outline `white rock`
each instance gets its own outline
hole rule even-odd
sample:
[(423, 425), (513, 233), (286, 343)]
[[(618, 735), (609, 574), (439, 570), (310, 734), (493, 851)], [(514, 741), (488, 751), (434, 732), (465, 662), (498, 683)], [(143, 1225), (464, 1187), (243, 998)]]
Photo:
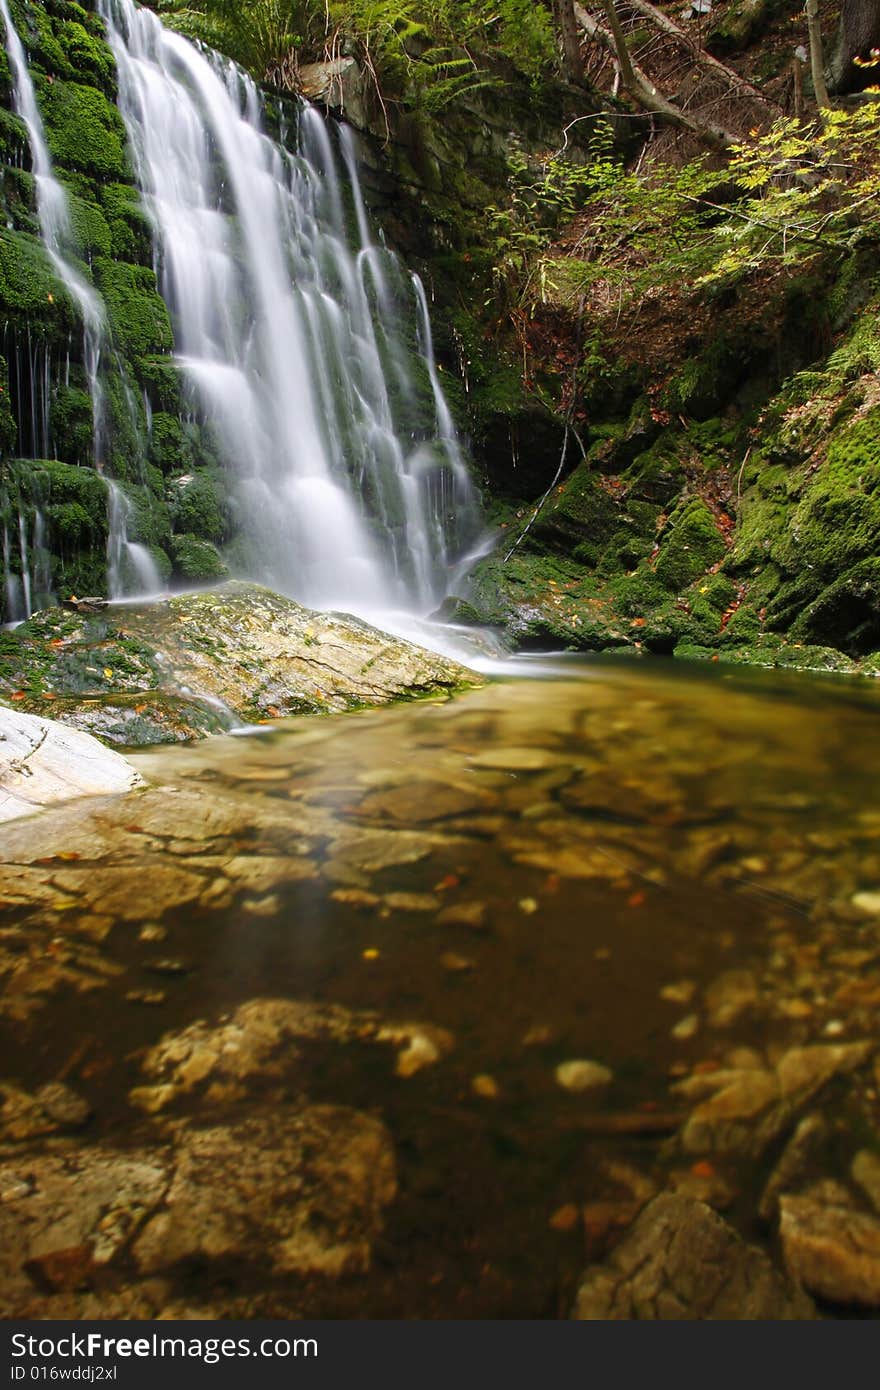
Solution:
[(124, 757), (104, 746), (90, 735), (49, 720), (0, 707), (0, 823), (32, 814), (44, 805), (81, 796), (122, 793), (142, 784), (142, 778)]

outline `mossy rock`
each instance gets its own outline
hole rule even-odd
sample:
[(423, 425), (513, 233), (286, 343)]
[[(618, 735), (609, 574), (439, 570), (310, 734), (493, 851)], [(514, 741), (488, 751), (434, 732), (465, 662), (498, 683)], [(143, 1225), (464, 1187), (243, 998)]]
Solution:
[(13, 452), (17, 438), (17, 429), (10, 403), (8, 369), (6, 358), (0, 356), (0, 459), (7, 457)]
[(172, 506), (172, 512), (175, 529), (179, 532), (215, 542), (223, 540), (228, 528), (222, 495), (210, 474), (201, 472), (176, 481)]
[(554, 491), (544, 505), (531, 530), (532, 540), (541, 540), (558, 545), (586, 542), (600, 544), (609, 540), (619, 524), (620, 516), (618, 503), (597, 481), (594, 473), (587, 462), (582, 462)]
[(113, 55), (107, 43), (87, 29), (79, 20), (73, 18), (55, 22), (55, 39), (71, 75), (90, 78), (111, 97), (116, 91), (116, 69)]
[(97, 176), (117, 179), (127, 177), (128, 169), (125, 147), (126, 131), (119, 112), (97, 88), (76, 82), (40, 83), (40, 102), (44, 117), (47, 139), (52, 156), (61, 166)]
[(835, 646), (854, 657), (868, 654), (880, 647), (880, 558), (873, 557), (863, 561), (829, 585), (803, 612), (791, 625), (790, 636), (797, 641)]
[(661, 538), (660, 552), (655, 567), (656, 579), (669, 590), (676, 592), (684, 588), (712, 565), (724, 557), (727, 549), (711, 512), (702, 499), (696, 498), (683, 504), (670, 518)]
[(204, 581), (226, 576), (229, 572), (216, 547), (210, 542), (191, 534), (173, 536), (171, 543), (175, 572), (188, 581)]
[(93, 412), (91, 399), (86, 391), (72, 386), (59, 385), (55, 390), (51, 410), (52, 435), (56, 451), (63, 463), (86, 466), (91, 462), (93, 443)]
[(137, 370), (143, 356), (172, 351), (173, 336), (167, 308), (158, 292), (154, 272), (148, 267), (130, 265), (101, 257), (95, 264), (96, 277), (105, 301), (115, 343), (127, 356)]
[(152, 265), (152, 229), (149, 218), (142, 205), (137, 189), (130, 185), (118, 183), (104, 183), (100, 190), (104, 213), (110, 229), (112, 255), (114, 259), (147, 266)]
[(0, 229), (0, 303), (7, 312), (11, 310), (20, 319), (44, 324), (52, 336), (60, 338), (73, 330), (77, 322), (76, 311), (63, 285), (53, 273), (41, 242), (36, 237)]

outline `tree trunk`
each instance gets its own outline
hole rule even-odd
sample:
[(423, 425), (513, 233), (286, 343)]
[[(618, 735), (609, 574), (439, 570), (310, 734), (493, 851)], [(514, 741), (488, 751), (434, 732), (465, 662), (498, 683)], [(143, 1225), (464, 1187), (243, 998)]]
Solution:
[(860, 66), (855, 62), (856, 58), (870, 59), (872, 49), (880, 48), (880, 0), (842, 0), (841, 13), (835, 45), (827, 70), (830, 90), (839, 94), (859, 91), (880, 81), (880, 66)]
[(566, 80), (573, 83), (581, 83), (583, 79), (583, 63), (580, 48), (579, 30), (575, 17), (573, 0), (553, 0), (553, 6), (555, 22), (562, 44), (562, 64), (563, 74)]

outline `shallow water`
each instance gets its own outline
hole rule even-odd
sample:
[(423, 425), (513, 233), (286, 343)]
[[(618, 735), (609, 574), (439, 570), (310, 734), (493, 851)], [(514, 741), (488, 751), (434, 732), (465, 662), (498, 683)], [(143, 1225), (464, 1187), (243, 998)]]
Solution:
[[(31, 823), (53, 839), (37, 856), (44, 880), (69, 896), (33, 911), (8, 897), (2, 942), (11, 959), (2, 1035), (6, 1077), (28, 1092), (59, 1075), (89, 1101), (94, 1114), (77, 1144), (170, 1143), (126, 1097), (143, 1082), (143, 1049), (199, 1018), (211, 1026), (250, 999), (280, 998), (334, 1005), (392, 1023), (417, 1020), (438, 1044), (426, 1065), (408, 1068), (403, 1051), (323, 1034), (302, 1040), (282, 1085), (256, 1075), (217, 1102), (234, 1116), (307, 1098), (375, 1114), (389, 1129), (399, 1181), (367, 1270), (335, 1278), (278, 1277), (259, 1257), (182, 1261), (168, 1277), (174, 1297), (251, 1314), (375, 1317), (567, 1317), (579, 1271), (609, 1247), (637, 1192), (671, 1186), (710, 1199), (744, 1233), (774, 1249), (774, 1223), (758, 1221), (754, 1205), (782, 1141), (705, 1155), (679, 1141), (692, 1102), (670, 1088), (681, 1079), (729, 1066), (768, 1067), (795, 1044), (875, 1038), (880, 987), (880, 917), (863, 895), (880, 891), (880, 723), (874, 686), (650, 662), (559, 660), (542, 680), (506, 679), (448, 702), (271, 725), (258, 734), (135, 756), (146, 777), (164, 788), (162, 816), (141, 817), (138, 798), (81, 805)], [(844, 1177), (855, 1147), (880, 1143), (874, 1083), (863, 1077), (831, 1090), (837, 1136), (810, 1177)], [(600, 1062), (612, 1079), (587, 1090), (567, 1090), (555, 1069), (570, 1060)], [(190, 874), (187, 902), (155, 894), (163, 870)], [(170, 1113), (204, 1124), (204, 1097), (189, 1091)], [(126, 902), (115, 912), (106, 880), (124, 865)], [(111, 1266), (113, 1290), (134, 1278), (124, 1249)], [(9, 862), (26, 863), (27, 827), (18, 826)], [(69, 969), (40, 976), (40, 949), (52, 966), (61, 951)]]

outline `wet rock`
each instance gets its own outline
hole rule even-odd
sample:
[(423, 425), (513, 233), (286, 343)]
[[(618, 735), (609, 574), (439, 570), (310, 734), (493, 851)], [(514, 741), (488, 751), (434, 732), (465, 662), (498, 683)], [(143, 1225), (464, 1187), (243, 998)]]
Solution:
[(486, 810), (493, 806), (495, 799), (490, 793), (461, 788), (452, 784), (434, 781), (415, 781), (372, 793), (363, 798), (357, 809), (359, 817), (394, 820), (406, 825), (423, 824)]
[(480, 931), (485, 928), (488, 908), (486, 903), (479, 901), (469, 901), (450, 905), (439, 912), (436, 919), (437, 925), (442, 926), (464, 927), (474, 931)]
[[(126, 721), (125, 742), (137, 744), (144, 723), (143, 738), (150, 743), (200, 736), (222, 725), (310, 712), (335, 712), (482, 684), (481, 678), (450, 660), (381, 631), (350, 615), (314, 612), (259, 585), (232, 580), (213, 590), (172, 595), (150, 603), (67, 621), (79, 625), (77, 632), (65, 631), (85, 661), (90, 642), (96, 647), (97, 694), (104, 701), (141, 695), (145, 704), (171, 700), (183, 688), (191, 711), (181, 732), (174, 717)], [(93, 703), (66, 701), (63, 721), (78, 728), (95, 723), (96, 707)], [(32, 623), (54, 637), (53, 610), (47, 610)], [(133, 641), (141, 653), (136, 669), (128, 654)], [(128, 660), (114, 661), (118, 643)], [(55, 682), (51, 662), (45, 680)], [(66, 655), (58, 652), (59, 673)]]
[(556, 1082), (563, 1088), (570, 1091), (583, 1091), (607, 1085), (613, 1080), (612, 1070), (601, 1064), (591, 1060), (575, 1059), (560, 1064), (555, 1071)]
[(769, 1224), (775, 1218), (781, 1194), (800, 1184), (807, 1171), (813, 1155), (827, 1134), (827, 1126), (822, 1116), (816, 1112), (812, 1112), (801, 1119), (781, 1154), (766, 1183), (758, 1204), (758, 1212), (762, 1220)]
[(46, 805), (84, 796), (126, 792), (142, 784), (142, 778), (126, 759), (106, 748), (88, 734), (68, 728), (54, 720), (16, 712), (0, 705), (0, 823), (30, 815)]
[(65, 1287), (65, 1274), (77, 1284), (89, 1279), (93, 1271), (111, 1260), (135, 1232), (149, 1210), (158, 1204), (169, 1180), (168, 1158), (153, 1152), (123, 1154), (101, 1149), (85, 1149), (24, 1157), (0, 1165), (0, 1190), (18, 1192), (13, 1198), (0, 1204), (0, 1283), (6, 1304), (35, 1289), (27, 1269), (33, 1269), (38, 1284), (45, 1281), (54, 1287)]
[(92, 1112), (89, 1103), (70, 1086), (62, 1082), (51, 1082), (40, 1087), (35, 1094), (35, 1099), (50, 1119), (62, 1128), (69, 1129), (80, 1129), (88, 1120)]
[(446, 1030), (428, 1025), (416, 1024), (386, 1025), (379, 1028), (376, 1037), (379, 1042), (390, 1042), (396, 1045), (407, 1044), (397, 1055), (395, 1071), (398, 1076), (407, 1078), (440, 1060), (453, 1046), (453, 1036)]
[(489, 749), (471, 757), (470, 761), (473, 766), (482, 769), (517, 773), (546, 771), (564, 765), (565, 759), (547, 750), (531, 747), (502, 747)]
[(133, 1105), (153, 1113), (181, 1096), (206, 1087), (206, 1098), (212, 1099), (209, 1083), (225, 1101), (238, 1091), (249, 1077), (279, 1077), (297, 1061), (296, 1039), (326, 1039), (342, 1041), (375, 1036), (378, 1023), (372, 1015), (358, 1017), (341, 1007), (275, 999), (254, 999), (239, 1007), (232, 1016), (214, 1027), (201, 1020), (178, 1032), (167, 1034), (143, 1057), (142, 1071), (154, 1084), (133, 1089), (129, 1097)]
[(383, 1208), (391, 1202), (397, 1189), (391, 1136), (377, 1119), (342, 1107), (312, 1106), (300, 1112), (282, 1112), (237, 1124), (186, 1132), (176, 1156), (174, 1172), (160, 1211), (151, 1216), (133, 1244), (132, 1255), (142, 1273), (155, 1273), (186, 1259), (219, 1259), (233, 1257), (269, 1264), (276, 1272), (332, 1276), (364, 1272), (369, 1267), (372, 1241), (381, 1229)]
[(880, 1307), (880, 1219), (843, 1205), (826, 1205), (809, 1197), (785, 1195), (780, 1200), (780, 1238), (787, 1268), (811, 1293), (835, 1303)]
[(81, 1128), (90, 1117), (91, 1109), (87, 1102), (70, 1087), (63, 1083), (55, 1082), (46, 1084), (31, 1094), (9, 1083), (0, 1085), (0, 1138), (6, 1141), (19, 1142), (52, 1134), (60, 1130), (75, 1130)]
[(782, 1096), (787, 1097), (797, 1093), (804, 1095), (812, 1095), (836, 1074), (851, 1071), (866, 1061), (873, 1049), (871, 1041), (861, 1041), (848, 1044), (828, 1045), (820, 1044), (788, 1050), (780, 1059), (776, 1069)]
[(880, 1154), (872, 1150), (864, 1149), (855, 1154), (851, 1167), (851, 1175), (853, 1179), (866, 1194), (875, 1210), (880, 1213)]
[(52, 881), (59, 890), (82, 900), (92, 911), (123, 921), (139, 921), (143, 916), (145, 891), (149, 892), (149, 910), (159, 916), (169, 909), (190, 904), (198, 900), (205, 888), (205, 879), (177, 865), (162, 862), (151, 865), (148, 876), (141, 867), (102, 866), (98, 869), (62, 869), (53, 873)]
[(646, 1206), (606, 1263), (589, 1268), (577, 1294), (573, 1317), (580, 1320), (791, 1320), (812, 1318), (815, 1312), (809, 1299), (777, 1272), (765, 1254), (746, 1244), (709, 1206), (684, 1196), (663, 1193)]
[(723, 973), (709, 986), (705, 993), (705, 1004), (708, 1021), (711, 1027), (720, 1028), (729, 1027), (758, 1001), (758, 987), (754, 976), (748, 970), (732, 970)]

